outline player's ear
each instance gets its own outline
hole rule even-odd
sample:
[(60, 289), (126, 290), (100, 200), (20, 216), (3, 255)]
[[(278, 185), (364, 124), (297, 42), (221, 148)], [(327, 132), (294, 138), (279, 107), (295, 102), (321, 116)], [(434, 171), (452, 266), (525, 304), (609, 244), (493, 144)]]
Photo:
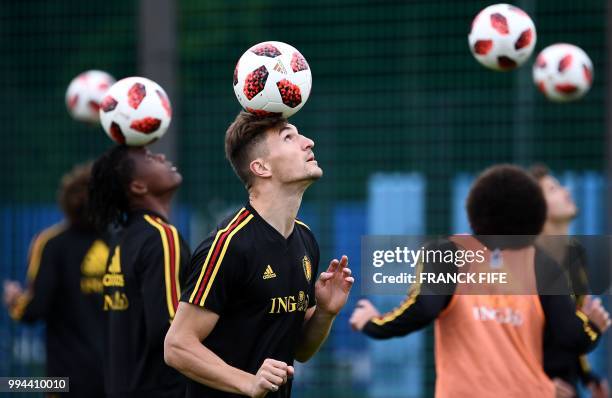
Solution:
[(148, 191), (148, 187), (147, 184), (142, 181), (138, 179), (135, 179), (130, 182), (129, 187), (130, 193), (135, 196), (141, 196), (145, 195)]
[(256, 158), (249, 164), (249, 168), (251, 173), (257, 177), (263, 178), (267, 178), (271, 176), (271, 170), (268, 163), (264, 159), (260, 158)]

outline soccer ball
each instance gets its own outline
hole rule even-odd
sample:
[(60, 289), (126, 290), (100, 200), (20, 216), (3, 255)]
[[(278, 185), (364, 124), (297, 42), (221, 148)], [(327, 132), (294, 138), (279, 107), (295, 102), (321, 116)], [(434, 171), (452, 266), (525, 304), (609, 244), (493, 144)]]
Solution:
[(109, 74), (103, 71), (97, 70), (89, 70), (80, 74), (72, 80), (67, 89), (65, 99), (69, 114), (76, 120), (90, 122), (97, 122), (99, 119), (99, 104), (104, 95), (111, 85), (115, 83), (115, 79)]
[(312, 82), (311, 71), (306, 60), (299, 51), (286, 43), (271, 41), (261, 43), (252, 47), (243, 54), (236, 65), (233, 78), (234, 91), (239, 102), (246, 111), (259, 115), (280, 114), (286, 118), (298, 112), (309, 98)]
[(561, 43), (549, 46), (540, 52), (533, 67), (533, 76), (534, 82), (539, 89), (548, 99), (558, 102), (572, 101), (580, 98), (588, 92), (591, 86), (593, 78), (593, 66), (591, 61), (587, 54), (580, 48), (570, 44)]
[(109, 137), (118, 143), (133, 146), (143, 146), (151, 143), (164, 135), (170, 124), (172, 111), (169, 100), (164, 90), (155, 82), (143, 77), (128, 77), (117, 82), (109, 89), (100, 106), (100, 118), (102, 126)]
[(488, 68), (499, 71), (511, 70), (520, 66), (529, 58), (533, 51), (536, 43), (536, 31), (534, 23), (527, 13), (515, 6), (507, 4), (496, 4), (485, 8), (474, 18), (468, 40), (471, 52), (478, 62)]

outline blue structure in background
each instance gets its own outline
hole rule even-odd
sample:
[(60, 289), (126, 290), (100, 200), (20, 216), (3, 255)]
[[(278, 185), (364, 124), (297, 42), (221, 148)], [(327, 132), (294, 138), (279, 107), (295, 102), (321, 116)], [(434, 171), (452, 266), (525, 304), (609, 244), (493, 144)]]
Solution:
[[(333, 224), (334, 250), (333, 257), (338, 258), (345, 253), (349, 259), (349, 265), (355, 278), (356, 282), (345, 308), (338, 316), (334, 324), (334, 333), (331, 337), (330, 342), (340, 361), (346, 350), (353, 350), (357, 347), (363, 347), (365, 337), (351, 330), (348, 321), (357, 301), (360, 299), (359, 284), (361, 274), (360, 266), (361, 262), (360, 255), (360, 237), (366, 233), (365, 205), (360, 202), (345, 202), (334, 205)], [(328, 267), (328, 259), (321, 259), (320, 267)]]
[[(570, 191), (579, 210), (577, 217), (570, 225), (570, 235), (598, 235), (605, 234), (605, 217), (606, 213), (605, 200), (605, 179), (602, 174), (590, 171), (580, 173), (567, 171), (558, 176), (560, 183)], [(471, 232), (465, 209), (465, 201), (474, 176), (467, 174), (460, 174), (454, 178), (451, 189), (452, 229), (453, 233), (462, 233)], [(588, 356), (594, 370), (601, 376), (608, 375), (607, 362), (607, 356), (608, 338), (606, 333), (597, 348)], [(601, 297), (609, 310), (607, 297)]]
[[(605, 233), (605, 179), (600, 173), (588, 172), (579, 173), (568, 171), (560, 175), (559, 182), (569, 190), (580, 211), (570, 226), (570, 235), (595, 235)], [(471, 184), (475, 176), (468, 174), (459, 174), (453, 180), (451, 189), (452, 229), (453, 233), (471, 233), (465, 207), (465, 202)]]
[(605, 179), (601, 174), (593, 172), (576, 173), (574, 172), (566, 172), (559, 176), (560, 183), (568, 189), (572, 195), (578, 207), (579, 211), (577, 218), (570, 225), (570, 234), (575, 235), (596, 235), (605, 233)]
[[(422, 175), (414, 173), (412, 174), (376, 174), (371, 177), (368, 188), (368, 235), (423, 235), (425, 231), (425, 205), (426, 183)], [(369, 340), (368, 345), (371, 361), (371, 377), (368, 384), (369, 397), (424, 397), (424, 371), (422, 359), (425, 355), (425, 332), (418, 332), (405, 337), (382, 341)], [(388, 311), (398, 305), (405, 298), (401, 296), (379, 296), (372, 300), (381, 312)]]
[[(55, 205), (43, 205), (39, 206), (8, 206), (0, 209), (0, 224), (3, 230), (3, 237), (0, 241), (1, 249), (3, 255), (0, 261), (0, 277), (2, 281), (9, 279), (17, 280), (23, 283), (25, 279), (29, 246), (34, 236), (43, 229), (61, 221), (62, 215)], [(18, 325), (11, 320), (3, 308), (0, 312), (0, 374), (5, 376), (12, 375), (31, 375), (33, 367), (43, 367), (45, 358), (44, 339), (44, 325), (36, 325), (32, 327)]]
[(451, 190), (451, 231), (453, 234), (472, 233), (467, 217), (466, 207), (465, 205), (470, 186), (475, 176), (468, 174), (459, 174), (453, 179)]
[[(356, 281), (344, 310), (340, 312), (334, 324), (333, 332), (326, 344), (332, 349), (333, 362), (339, 368), (349, 370), (351, 372), (337, 372), (341, 375), (341, 380), (338, 380), (337, 385), (344, 385), (351, 383), (365, 389), (367, 385), (368, 369), (366, 356), (367, 338), (351, 329), (348, 321), (357, 301), (362, 297), (359, 290), (361, 255), (360, 248), (361, 236), (366, 234), (366, 208), (364, 202), (339, 202), (334, 205), (333, 212), (333, 235), (334, 249), (332, 255), (338, 259), (343, 253), (348, 256), (350, 266)], [(329, 259), (321, 259), (321, 267), (327, 267)]]

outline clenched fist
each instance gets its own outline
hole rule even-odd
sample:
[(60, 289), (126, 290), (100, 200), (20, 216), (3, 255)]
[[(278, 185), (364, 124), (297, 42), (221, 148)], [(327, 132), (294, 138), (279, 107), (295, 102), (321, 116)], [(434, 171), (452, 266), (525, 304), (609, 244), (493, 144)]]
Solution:
[(287, 383), (288, 378), (293, 376), (294, 372), (293, 366), (288, 365), (284, 362), (268, 358), (264, 360), (262, 365), (255, 376), (255, 380), (252, 387), (252, 391), (250, 395), (253, 398), (258, 398), (265, 397), (270, 392), (278, 391), (280, 386)]

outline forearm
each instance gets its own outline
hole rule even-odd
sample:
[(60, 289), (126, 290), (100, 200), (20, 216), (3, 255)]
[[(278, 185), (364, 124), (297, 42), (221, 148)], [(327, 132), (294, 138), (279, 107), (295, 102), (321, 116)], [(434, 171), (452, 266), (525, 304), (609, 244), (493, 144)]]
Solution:
[(414, 318), (409, 316), (398, 318), (389, 319), (389, 315), (384, 315), (381, 317), (373, 318), (365, 324), (362, 330), (363, 333), (368, 336), (375, 339), (387, 339), (397, 337), (404, 336), (418, 330), (429, 324), (429, 320), (425, 322), (415, 322)]
[(310, 359), (319, 349), (328, 336), (335, 317), (335, 315), (322, 312), (316, 306), (312, 315), (304, 325), (300, 342), (296, 350), (296, 359), (301, 362), (304, 362)]
[(432, 323), (450, 302), (451, 296), (436, 296), (432, 295), (422, 296), (417, 293), (408, 297), (397, 307), (391, 311), (378, 317), (373, 318), (365, 324), (362, 332), (370, 337), (377, 339), (386, 339), (405, 335), (421, 329)]
[(182, 336), (179, 338), (166, 337), (164, 353), (166, 363), (194, 381), (225, 392), (250, 396), (251, 392), (250, 390), (255, 378), (254, 375), (231, 366), (226, 363), (212, 351), (204, 346), (195, 338), (186, 338)]

